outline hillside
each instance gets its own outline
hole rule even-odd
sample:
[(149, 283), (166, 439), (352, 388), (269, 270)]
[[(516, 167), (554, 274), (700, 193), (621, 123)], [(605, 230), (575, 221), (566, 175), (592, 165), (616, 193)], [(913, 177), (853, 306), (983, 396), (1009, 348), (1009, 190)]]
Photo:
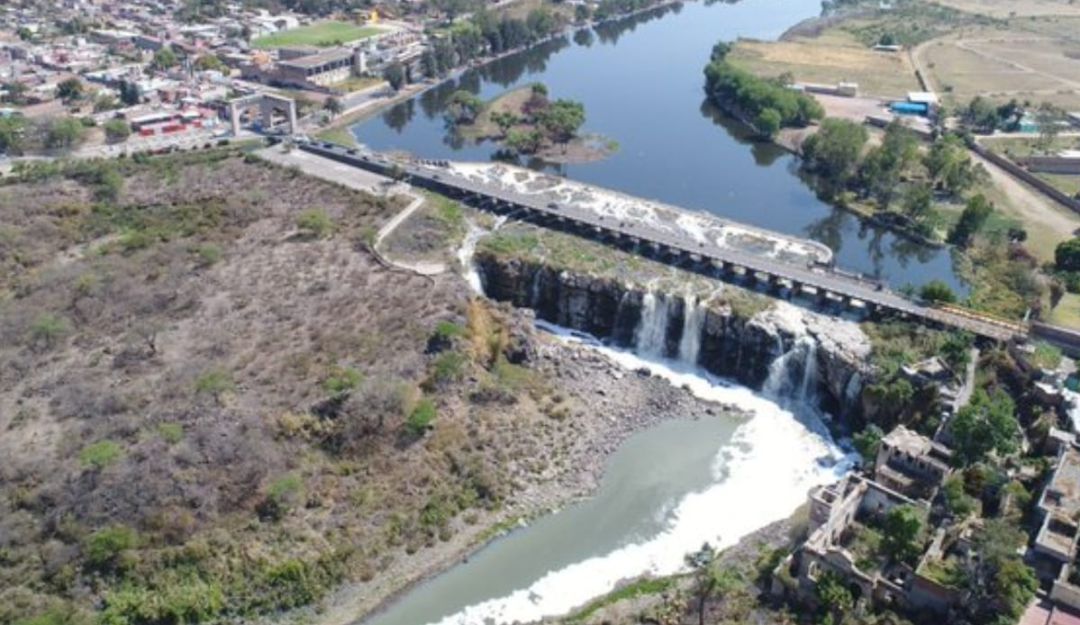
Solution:
[[(188, 623), (251, 619), (317, 603), (339, 587), (354, 589), (334, 599), (341, 621), (360, 614), (406, 584), (434, 571), (520, 516), (534, 514), (590, 487), (576, 472), (587, 456), (599, 467), (589, 428), (627, 428), (583, 419), (581, 394), (594, 392), (598, 378), (567, 366), (512, 312), (471, 298), (457, 273), (423, 277), (381, 266), (365, 248), (375, 229), (404, 204), (311, 179), (234, 152), (219, 151), (142, 160), (39, 167), (0, 187), (0, 452), (0, 623)], [(611, 408), (644, 406), (649, 393), (683, 396), (665, 383), (610, 380), (623, 386)], [(621, 437), (609, 436), (601, 447), (612, 449)]]

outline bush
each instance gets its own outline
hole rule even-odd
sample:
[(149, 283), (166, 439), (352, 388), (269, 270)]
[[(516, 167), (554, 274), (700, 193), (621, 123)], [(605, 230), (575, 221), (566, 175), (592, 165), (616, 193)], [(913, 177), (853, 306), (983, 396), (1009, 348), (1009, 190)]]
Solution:
[(235, 386), (230, 374), (219, 369), (212, 369), (200, 375), (195, 382), (195, 389), (197, 393), (204, 394), (208, 394), (218, 397), (223, 394), (233, 390)]
[(297, 217), (296, 222), (297, 227), (308, 235), (318, 238), (325, 238), (331, 235), (335, 229), (335, 225), (333, 221), (325, 211), (318, 209), (310, 209), (303, 212)]
[(123, 454), (123, 449), (117, 442), (107, 439), (88, 445), (82, 449), (79, 456), (81, 464), (86, 468), (102, 469), (114, 464)]
[(47, 347), (52, 347), (58, 342), (60, 338), (68, 332), (69, 328), (68, 322), (64, 317), (51, 313), (42, 313), (35, 318), (30, 328), (30, 336), (33, 343)]
[(161, 423), (158, 427), (158, 433), (165, 442), (171, 445), (176, 444), (183, 440), (184, 434), (184, 429), (182, 425), (178, 423)]
[(214, 265), (220, 261), (222, 257), (222, 251), (220, 247), (214, 244), (208, 243), (198, 245), (193, 252), (198, 256), (200, 265), (205, 267)]
[(420, 436), (428, 430), (436, 417), (436, 408), (434, 402), (427, 398), (423, 398), (417, 405), (408, 418), (406, 424), (406, 429), (408, 433), (414, 436)]
[(1058, 270), (1073, 272), (1080, 271), (1080, 236), (1075, 238), (1059, 243), (1055, 250), (1055, 265)]
[(941, 303), (950, 304), (956, 302), (956, 296), (950, 287), (942, 281), (938, 280), (934, 280), (922, 286), (920, 290), (920, 297), (924, 300), (931, 303)]
[(338, 397), (346, 394), (356, 388), (362, 380), (363, 376), (359, 371), (351, 367), (335, 367), (331, 375), (326, 378), (323, 383), (323, 388), (333, 396)]
[(131, 134), (130, 126), (124, 120), (118, 119), (111, 119), (104, 123), (103, 127), (106, 136), (106, 140), (110, 143), (119, 143), (125, 141)]
[(464, 368), (467, 361), (466, 357), (458, 351), (448, 351), (439, 355), (435, 360), (432, 366), (431, 380), (435, 385), (461, 380), (464, 375)]
[(107, 569), (115, 567), (124, 551), (135, 548), (139, 545), (139, 537), (136, 531), (124, 525), (116, 525), (101, 529), (88, 536), (83, 547), (83, 553), (87, 562), (91, 567), (99, 569)]

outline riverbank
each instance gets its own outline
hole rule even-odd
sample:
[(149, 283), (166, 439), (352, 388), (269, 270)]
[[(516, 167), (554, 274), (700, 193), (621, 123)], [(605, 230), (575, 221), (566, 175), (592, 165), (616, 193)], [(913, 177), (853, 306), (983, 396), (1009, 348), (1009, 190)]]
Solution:
[[(734, 418), (739, 412), (733, 407), (699, 399), (685, 389), (642, 371), (628, 371), (586, 346), (566, 343), (541, 334), (534, 334), (535, 369), (570, 398), (578, 398), (583, 417), (574, 419), (572, 430), (555, 436), (550, 446), (559, 465), (546, 468), (539, 477), (523, 472), (518, 475), (521, 487), (501, 510), (483, 515), (450, 539), (413, 554), (400, 556), (370, 582), (349, 584), (334, 594), (317, 609), (298, 615), (303, 621), (320, 625), (343, 625), (356, 622), (364, 615), (376, 613), (428, 580), (468, 558), (491, 541), (537, 517), (560, 509), (595, 492), (605, 468), (607, 458), (629, 437), (676, 416), (689, 419)], [(530, 323), (530, 313), (517, 311), (522, 323)]]

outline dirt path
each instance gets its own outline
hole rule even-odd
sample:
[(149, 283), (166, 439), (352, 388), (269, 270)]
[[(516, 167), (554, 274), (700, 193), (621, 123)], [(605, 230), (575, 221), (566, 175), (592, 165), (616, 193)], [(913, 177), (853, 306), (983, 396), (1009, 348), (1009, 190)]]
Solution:
[(982, 165), (989, 174), (993, 184), (1001, 193), (1007, 202), (1002, 208), (1007, 213), (1021, 220), (1029, 234), (1028, 248), (1042, 260), (1052, 260), (1054, 246), (1080, 228), (1080, 216), (1064, 208), (1023, 183), (992, 163), (972, 152), (971, 156), (974, 162)]
[(381, 242), (410, 217), (422, 206), (425, 200), (424, 196), (417, 195), (409, 189), (401, 193), (413, 199), (408, 206), (396, 215), (379, 230), (374, 243), (375, 251), (384, 259), (393, 266), (411, 271), (424, 276), (431, 276), (443, 273), (448, 269), (444, 263), (421, 261), (411, 263), (392, 259), (379, 249)]

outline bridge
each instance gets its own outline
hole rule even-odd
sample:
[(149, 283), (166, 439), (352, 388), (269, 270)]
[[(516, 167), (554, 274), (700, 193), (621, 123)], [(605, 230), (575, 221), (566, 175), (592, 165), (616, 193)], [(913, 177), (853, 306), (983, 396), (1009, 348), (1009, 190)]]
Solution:
[(660, 260), (731, 280), (740, 277), (746, 284), (762, 282), (778, 293), (785, 287), (792, 293), (814, 296), (820, 304), (836, 303), (853, 308), (862, 308), (873, 315), (885, 313), (904, 318), (912, 318), (935, 327), (960, 329), (983, 338), (1002, 342), (1027, 338), (1027, 326), (985, 316), (962, 308), (930, 306), (913, 300), (889, 289), (880, 283), (815, 263), (800, 265), (703, 241), (688, 240), (645, 222), (618, 221), (568, 203), (547, 202), (543, 197), (521, 193), (500, 186), (474, 181), (452, 170), (448, 161), (418, 160), (397, 160), (376, 152), (348, 148), (326, 142), (300, 141), (297, 145), (301, 150), (393, 178), (407, 178), (414, 185), (475, 204), (484, 209), (503, 214), (512, 213), (521, 220), (572, 233)]

